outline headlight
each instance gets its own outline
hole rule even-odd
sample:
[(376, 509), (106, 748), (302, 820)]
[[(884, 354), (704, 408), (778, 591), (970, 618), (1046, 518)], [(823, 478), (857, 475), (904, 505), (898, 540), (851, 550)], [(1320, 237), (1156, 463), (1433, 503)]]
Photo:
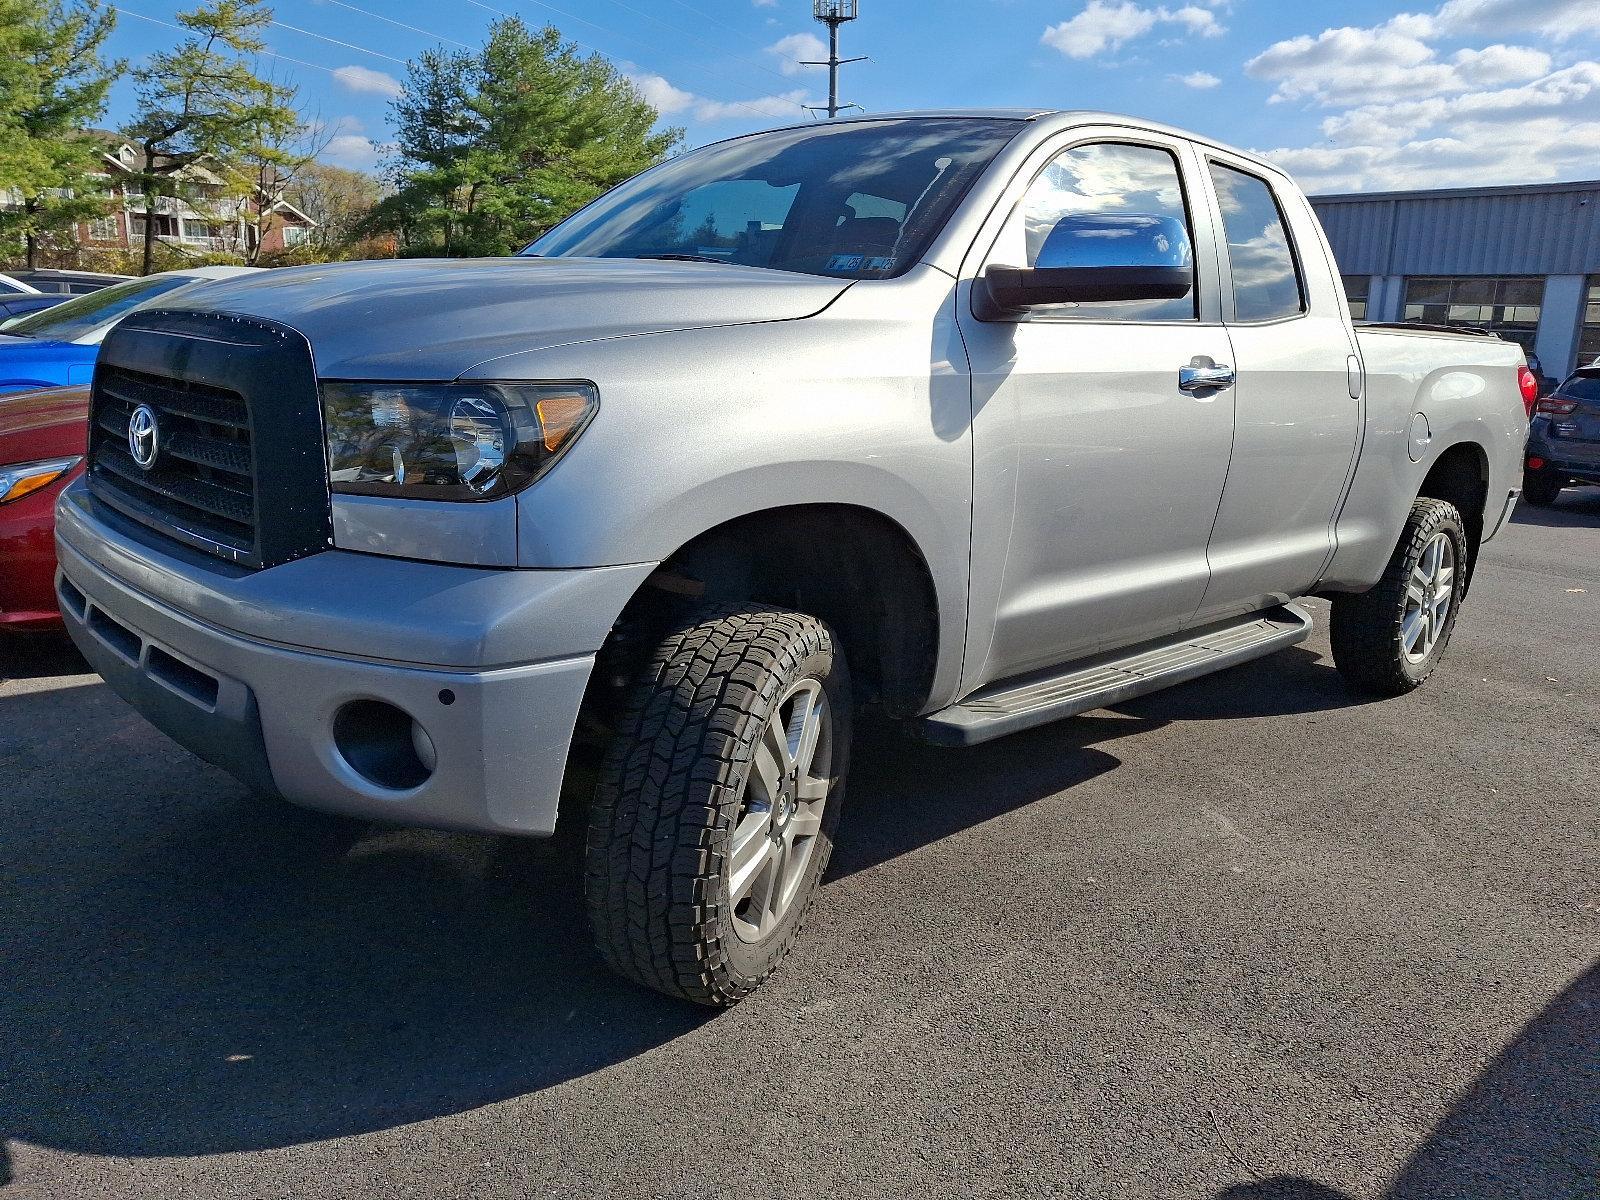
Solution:
[(0, 504), (16, 500), (40, 490), (57, 481), (69, 472), (82, 460), (78, 457), (66, 457), (0, 467)]
[(333, 492), (463, 501), (495, 499), (523, 489), (544, 473), (579, 435), (598, 409), (598, 393), (591, 383), (524, 383), (512, 382), (433, 384), (328, 382), (321, 387), (330, 478)]

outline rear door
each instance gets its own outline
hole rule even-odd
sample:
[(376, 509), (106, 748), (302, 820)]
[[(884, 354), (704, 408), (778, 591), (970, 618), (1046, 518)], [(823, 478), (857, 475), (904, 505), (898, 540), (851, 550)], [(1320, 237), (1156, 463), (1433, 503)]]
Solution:
[(1232, 458), (1208, 553), (1210, 582), (1195, 618), (1201, 622), (1268, 607), (1305, 594), (1320, 577), (1334, 549), (1334, 522), (1354, 465), (1361, 423), (1359, 358), (1331, 257), (1309, 205), (1287, 179), (1246, 161), (1205, 148), (1206, 172), (1216, 219), (1223, 236), (1223, 309), (1237, 370)]

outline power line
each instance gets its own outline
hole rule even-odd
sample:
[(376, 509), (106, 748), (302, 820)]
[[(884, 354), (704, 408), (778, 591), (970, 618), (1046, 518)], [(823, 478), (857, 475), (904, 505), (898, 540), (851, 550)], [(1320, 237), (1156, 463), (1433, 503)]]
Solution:
[[(659, 50), (660, 46), (621, 32), (541, 0), (527, 0), (527, 2), (569, 20), (578, 22), (608, 35), (653, 51)], [(771, 117), (771, 113), (742, 101), (720, 101), (707, 97), (710, 102), (722, 105), (734, 105), (745, 108), (763, 117)], [(724, 83), (729, 81), (707, 69), (690, 66), (679, 69), (704, 78), (715, 78)], [(470, 4), (505, 17), (515, 15), (477, 0), (465, 0)], [(608, 57), (605, 51), (563, 34), (576, 45)], [(791, 84), (794, 80), (770, 71), (763, 64), (755, 63), (760, 68)], [(804, 109), (802, 102), (783, 99), (783, 103)]]
[(296, 27), (273, 18), (270, 23), (274, 26), (322, 41), (403, 65), (407, 65), (405, 60), (358, 45)]
[[(658, 47), (540, 0), (527, 1), (567, 19), (576, 21), (610, 35), (655, 51)], [(711, 97), (696, 97), (696, 99), (721, 107), (740, 107), (764, 119), (770, 119), (774, 114), (749, 102), (737, 100), (722, 101)], [(599, 48), (563, 33), (562, 37), (579, 47), (608, 58), (609, 54)], [(511, 17), (515, 15), (478, 0), (465, 0), (469, 4), (504, 17)], [(689, 66), (688, 72), (708, 79), (714, 77), (710, 70)], [(778, 97), (782, 103), (801, 109), (805, 107), (801, 102)], [(349, 9), (355, 7), (340, 0), (329, 0)], [(718, 76), (714, 76), (724, 82), (728, 81)]]
[[(109, 3), (105, 6), (114, 12), (185, 34), (193, 33), (189, 29), (133, 11), (115, 3)], [(259, 53), (301, 66), (319, 70), (332, 75), (337, 74), (334, 70), (321, 65), (304, 61), (263, 47)]]
[[(328, 2), (363, 16), (384, 22), (420, 35), (471, 50), (475, 48), (468, 44), (367, 10), (343, 0), (328, 0)], [(284, 29), (403, 65), (408, 65), (405, 60), (352, 43), (329, 37), (273, 19), (271, 23)], [(695, 97), (703, 102), (723, 107), (740, 107), (763, 119), (771, 119), (773, 113), (743, 100), (724, 101), (709, 97)], [(264, 48), (261, 54), (337, 76), (333, 69)], [(115, 4), (107, 4), (110, 8), (141, 20), (183, 33), (190, 32), (182, 27), (141, 14)], [(616, 32), (541, 2), (540, 6), (607, 32)], [(512, 15), (479, 0), (466, 0), (470, 4), (502, 16)], [(575, 39), (567, 38), (576, 45), (607, 57), (603, 51)], [(793, 103), (795, 107), (804, 108), (799, 102), (784, 100), (785, 104)], [(690, 69), (697, 74), (703, 73), (697, 69)], [(703, 72), (709, 78), (710, 72)]]
[(368, 17), (380, 20), (406, 30), (469, 50), (475, 49), (475, 47), (455, 39), (443, 36), (371, 11), (346, 2), (346, 0), (325, 0), (327, 2)]

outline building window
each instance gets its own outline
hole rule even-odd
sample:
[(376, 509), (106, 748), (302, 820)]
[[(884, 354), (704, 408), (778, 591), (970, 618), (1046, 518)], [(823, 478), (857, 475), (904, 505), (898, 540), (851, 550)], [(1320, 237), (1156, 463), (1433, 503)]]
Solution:
[(305, 226), (285, 224), (282, 231), (283, 242), (286, 247), (292, 247), (300, 245), (306, 242), (309, 231)]
[(1464, 277), (1460, 278), (1410, 278), (1406, 280), (1404, 321), (1444, 325), (1461, 325), (1493, 330), (1531, 350), (1534, 344), (1541, 313), (1545, 282), (1542, 278), (1510, 278)]
[(1346, 275), (1341, 277), (1348, 308), (1352, 319), (1357, 321), (1366, 320), (1371, 277), (1364, 275), (1356, 276)]
[(1600, 363), (1600, 275), (1589, 277), (1584, 315), (1584, 322), (1580, 331), (1579, 350), (1577, 361), (1579, 366), (1588, 366)]
[(92, 219), (88, 224), (88, 231), (90, 240), (97, 241), (114, 241), (121, 240), (117, 220), (115, 216), (108, 215)]

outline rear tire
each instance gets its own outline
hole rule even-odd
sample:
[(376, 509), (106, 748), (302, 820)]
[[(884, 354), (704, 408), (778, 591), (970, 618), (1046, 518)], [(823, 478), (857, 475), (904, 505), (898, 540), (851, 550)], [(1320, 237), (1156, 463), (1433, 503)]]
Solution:
[(1548, 507), (1554, 504), (1563, 488), (1563, 483), (1559, 477), (1547, 471), (1530, 471), (1525, 473), (1523, 497), (1528, 503), (1537, 507)]
[(827, 625), (815, 617), (769, 606), (739, 604), (704, 607), (664, 638), (634, 686), (623, 718), (603, 762), (591, 808), (585, 859), (585, 893), (593, 933), (602, 957), (621, 975), (672, 996), (711, 1006), (730, 1006), (761, 985), (793, 946), (826, 868), (841, 807), (850, 743), (850, 685), (844, 657)]
[(1461, 516), (1453, 504), (1421, 497), (1416, 501), (1382, 580), (1367, 593), (1336, 596), (1332, 603), (1331, 640), (1336, 666), (1348, 685), (1359, 692), (1398, 697), (1421, 686), (1437, 667), (1452, 634), (1464, 592), (1468, 568), (1468, 548)]

